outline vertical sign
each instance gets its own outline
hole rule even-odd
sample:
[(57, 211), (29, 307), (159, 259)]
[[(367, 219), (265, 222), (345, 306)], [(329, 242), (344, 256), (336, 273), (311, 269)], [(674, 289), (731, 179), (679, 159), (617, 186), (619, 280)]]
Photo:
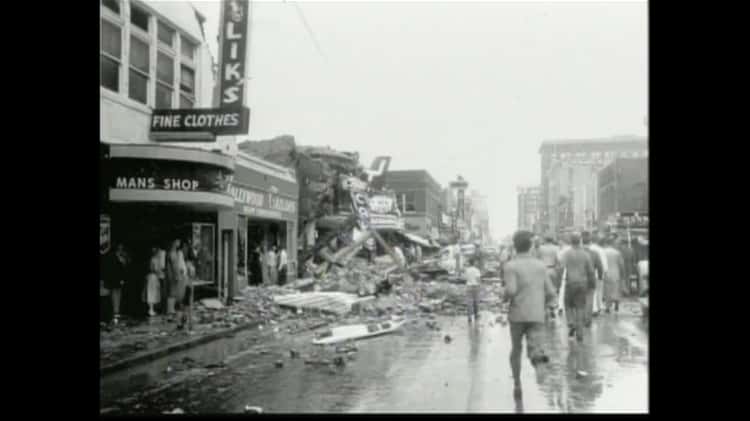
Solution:
[(111, 224), (109, 216), (107, 215), (100, 214), (100, 254), (103, 255), (109, 251), (111, 247)]
[(221, 27), (221, 43), (220, 88), (219, 108), (238, 108), (244, 105), (244, 83), (246, 79), (246, 56), (248, 25), (248, 0), (224, 0)]

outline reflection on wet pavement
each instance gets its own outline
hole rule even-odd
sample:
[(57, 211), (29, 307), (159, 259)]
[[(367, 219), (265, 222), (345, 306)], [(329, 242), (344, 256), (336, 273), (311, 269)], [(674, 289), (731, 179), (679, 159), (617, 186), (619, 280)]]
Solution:
[[(565, 324), (547, 327), (546, 344), (550, 362), (541, 369), (535, 371), (524, 354), (522, 362), (522, 395), (518, 400), (514, 395), (509, 361), (510, 349), (509, 327), (490, 322), (494, 317), (487, 312), (478, 324), (470, 324), (462, 317), (436, 317), (443, 330), (438, 332), (426, 329), (422, 320), (419, 324), (406, 324), (402, 332), (358, 342), (358, 351), (345, 367), (305, 365), (302, 359), (284, 358), (284, 368), (273, 368), (273, 361), (288, 352), (288, 348), (275, 350), (267, 355), (248, 353), (236, 358), (228, 368), (194, 382), (187, 382), (172, 392), (161, 394), (165, 405), (174, 405), (177, 396), (193, 400), (193, 411), (201, 413), (241, 413), (246, 405), (262, 406), (265, 412), (557, 412), (648, 412), (648, 338), (638, 317), (608, 315), (596, 318), (581, 344), (568, 340)], [(147, 381), (142, 373), (128, 380), (138, 383)], [(231, 350), (217, 357), (223, 358), (239, 351)], [(449, 344), (443, 340), (447, 333), (454, 339)], [(296, 347), (310, 338), (298, 338)]]

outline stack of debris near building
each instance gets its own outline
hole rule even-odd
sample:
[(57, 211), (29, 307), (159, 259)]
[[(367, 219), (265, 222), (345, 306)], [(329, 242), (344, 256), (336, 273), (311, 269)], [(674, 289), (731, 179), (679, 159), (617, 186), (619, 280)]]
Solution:
[[(293, 136), (286, 135), (263, 141), (246, 141), (238, 145), (240, 150), (279, 165), (295, 168), (299, 187), (299, 237), (298, 241), (299, 277), (303, 280), (313, 278), (317, 281), (342, 277), (363, 280), (357, 288), (361, 294), (370, 294), (374, 292), (373, 284), (386, 279), (390, 273), (405, 269), (404, 264), (392, 247), (399, 242), (398, 231), (403, 225), (396, 203), (395, 193), (385, 186), (384, 177), (390, 162), (390, 157), (379, 157), (368, 170), (359, 163), (359, 153), (336, 151), (330, 148), (297, 146)], [(355, 268), (351, 261), (357, 255), (371, 264), (368, 268)], [(390, 265), (375, 265), (376, 257), (390, 254), (391, 260)]]

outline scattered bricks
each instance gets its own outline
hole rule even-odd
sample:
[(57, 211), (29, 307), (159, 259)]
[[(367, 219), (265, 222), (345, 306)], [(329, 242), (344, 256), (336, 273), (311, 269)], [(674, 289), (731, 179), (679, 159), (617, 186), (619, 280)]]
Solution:
[(254, 406), (246, 405), (244, 409), (244, 413), (249, 414), (262, 414), (264, 409), (258, 406)]
[(291, 359), (295, 359), (300, 358), (300, 352), (296, 350), (292, 349), (291, 351), (290, 349), (290, 357)]
[(331, 361), (325, 360), (305, 360), (304, 364), (309, 365), (319, 366), (326, 365), (330, 365), (331, 363)]
[(283, 361), (279, 360), (277, 360), (276, 362), (275, 360), (274, 366), (277, 368), (283, 368), (284, 364)]
[(444, 340), (446, 344), (448, 344), (452, 342), (452, 339), (450, 335), (445, 335)]
[(337, 358), (336, 356), (333, 360), (334, 365), (341, 367), (346, 365), (346, 363), (343, 357), (338, 356)]

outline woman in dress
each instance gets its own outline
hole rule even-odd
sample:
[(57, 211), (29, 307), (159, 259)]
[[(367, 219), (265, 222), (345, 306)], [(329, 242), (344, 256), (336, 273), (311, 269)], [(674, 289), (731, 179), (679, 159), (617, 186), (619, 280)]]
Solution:
[(153, 307), (161, 301), (161, 286), (160, 281), (163, 277), (163, 269), (161, 264), (160, 253), (157, 247), (153, 247), (151, 251), (151, 258), (149, 264), (149, 271), (146, 277), (146, 287), (144, 290), (144, 301), (148, 304), (149, 310), (148, 314), (152, 317), (157, 315)]
[(607, 260), (607, 275), (604, 281), (604, 300), (606, 304), (606, 313), (610, 313), (613, 302), (615, 306), (615, 312), (619, 312), (619, 305), (624, 287), (624, 281), (625, 265), (623, 255), (613, 246), (611, 238), (604, 241), (604, 250)]

